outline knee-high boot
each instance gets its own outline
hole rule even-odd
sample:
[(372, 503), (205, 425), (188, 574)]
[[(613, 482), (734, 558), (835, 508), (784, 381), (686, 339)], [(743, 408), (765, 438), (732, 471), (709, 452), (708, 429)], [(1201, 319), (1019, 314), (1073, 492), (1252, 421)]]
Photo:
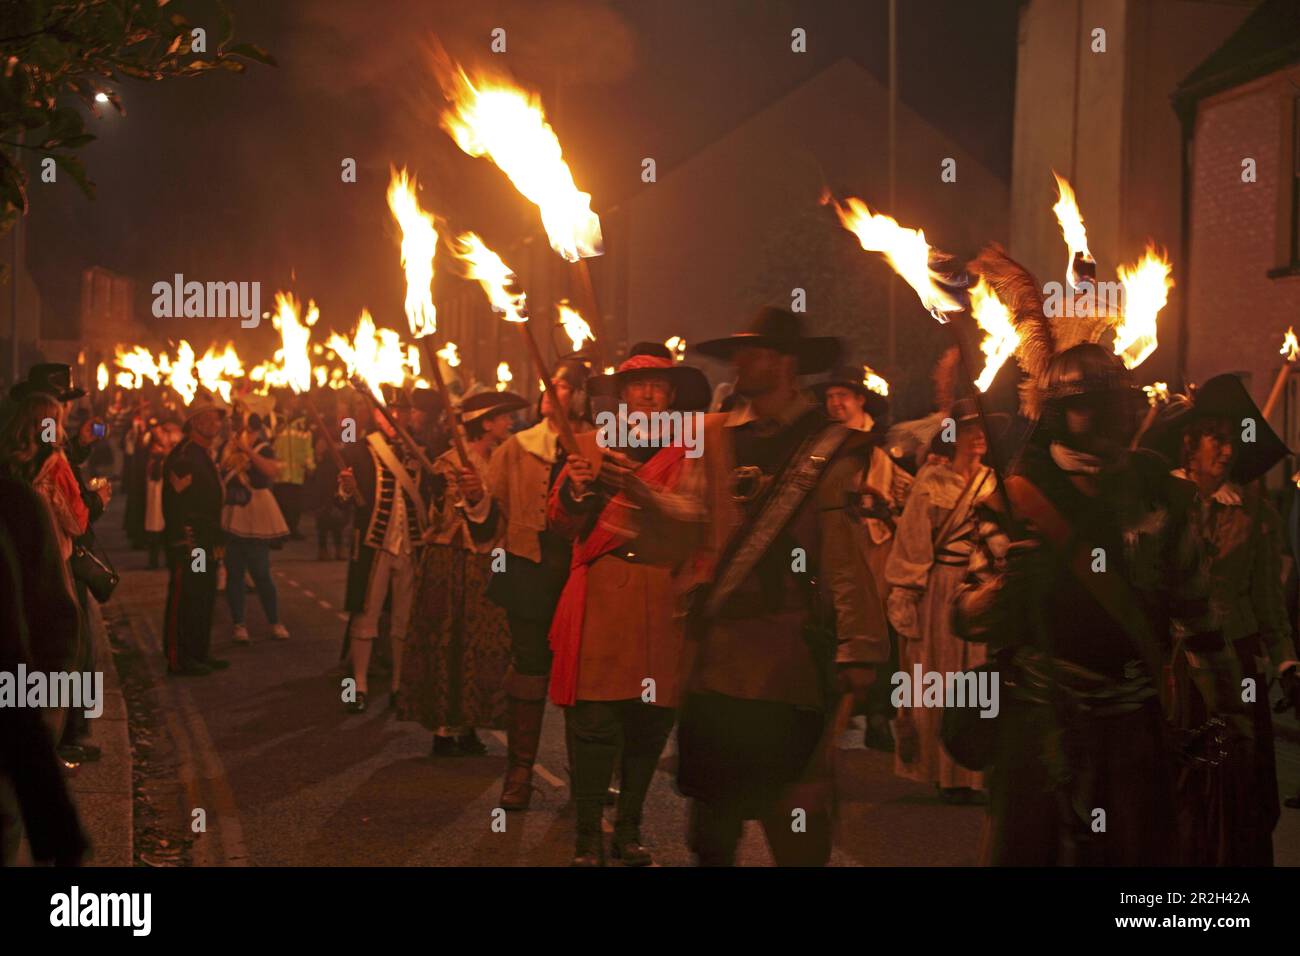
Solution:
[(508, 810), (526, 810), (531, 800), (533, 767), (537, 755), (545, 709), (545, 697), (548, 677), (520, 675), (511, 667), (507, 673), (504, 683), (508, 702), (508, 764), (501, 797), (501, 808)]

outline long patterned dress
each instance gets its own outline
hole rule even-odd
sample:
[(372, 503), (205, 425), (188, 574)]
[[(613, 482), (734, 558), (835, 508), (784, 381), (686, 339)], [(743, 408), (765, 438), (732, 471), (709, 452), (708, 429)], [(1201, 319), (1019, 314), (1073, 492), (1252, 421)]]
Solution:
[[(910, 677), (919, 663), (922, 673), (937, 672), (942, 675), (970, 670), (986, 662), (985, 647), (961, 640), (951, 632), (951, 616), (955, 592), (965, 577), (973, 545), (975, 514), (964, 501), (961, 515), (944, 531), (950, 515), (963, 497), (973, 505), (982, 502), (995, 490), (990, 468), (980, 466), (974, 479), (979, 489), (973, 496), (963, 496), (968, 479), (945, 462), (925, 465), (917, 475), (899, 523), (886, 569), (890, 621), (900, 633), (900, 671)], [(982, 789), (983, 774), (960, 767), (944, 750), (940, 738), (942, 710), (936, 707), (899, 707), (899, 722), (914, 728), (918, 753), (915, 760), (905, 762), (906, 747), (896, 747), (895, 772), (903, 778), (936, 784), (940, 787)], [(913, 687), (914, 705), (920, 689)], [(942, 531), (944, 540), (935, 540)]]
[[(439, 475), (430, 526), (432, 542), (424, 548), (417, 574), (399, 701), (399, 719), (417, 721), (432, 731), (443, 727), (499, 729), (505, 727), (506, 699), (502, 684), (510, 658), (510, 641), (505, 611), (486, 599), (485, 593), (492, 576), (492, 550), (501, 544), (499, 538), (475, 542), (462, 511), (457, 506), (453, 480), (460, 462), (453, 448), (434, 461)], [(486, 482), (489, 461), (469, 446), (470, 461)]]

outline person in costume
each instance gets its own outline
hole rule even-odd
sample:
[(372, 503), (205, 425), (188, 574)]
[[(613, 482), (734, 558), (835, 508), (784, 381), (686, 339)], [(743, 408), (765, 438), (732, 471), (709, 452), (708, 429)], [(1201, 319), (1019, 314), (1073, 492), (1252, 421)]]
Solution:
[[(511, 654), (506, 612), (485, 597), (492, 574), (493, 552), (504, 538), (504, 528), (486, 529), (466, 519), (461, 460), (453, 447), (436, 459), (430, 524), (417, 572), (411, 626), (402, 673), (399, 718), (417, 721), (434, 732), (432, 751), (434, 757), (483, 755), (487, 750), (475, 733), (476, 728), (504, 728), (506, 701), (503, 683)], [(528, 401), (513, 393), (491, 391), (467, 398), (460, 405), (467, 455), (477, 483), (485, 483), (492, 451), (509, 436), (513, 413), (528, 406)]]
[(507, 697), (508, 760), (499, 806), (507, 810), (527, 810), (531, 799), (533, 770), (541, 734), (552, 654), (546, 638), (554, 611), (569, 571), (570, 547), (567, 537), (547, 527), (547, 506), (551, 489), (567, 458), (553, 415), (567, 415), (575, 431), (586, 430), (586, 366), (566, 359), (553, 372), (552, 384), (562, 407), (553, 406), (549, 392), (544, 392), (537, 407), (541, 418), (534, 426), (512, 435), (492, 453), (485, 488), (465, 473), (462, 489), (468, 504), (466, 514), (473, 523), (490, 525), (489, 536), (504, 526), (505, 568), (492, 574), (487, 597), (507, 612), (512, 658), (503, 683)]
[[(1146, 400), (1119, 358), (1100, 344), (1085, 341), (1052, 356), (1037, 382), (1044, 400), (1032, 439), (1006, 481), (996, 517), (1009, 544), (1003, 558), (972, 559), (972, 578), (958, 591), (952, 626), (959, 637), (985, 644), (997, 663), (1001, 707), (989, 735), (991, 746), (981, 760), (966, 756), (966, 766), (986, 770), (990, 807), (983, 855), (991, 865), (1169, 865), (1177, 859), (1172, 757), (1158, 695), (1171, 635), (1193, 628), (1205, 610), (1203, 565), (1188, 525), (1192, 488), (1170, 475), (1160, 455), (1127, 451)], [(990, 724), (971, 708), (967, 724)]]
[(227, 661), (210, 657), (211, 629), (223, 539), (221, 524), (224, 489), (214, 458), (215, 445), (229, 407), (218, 397), (200, 388), (185, 412), (183, 439), (167, 456), (164, 466), (163, 510), (169, 578), (163, 637), (169, 672), (186, 676), (201, 676), (228, 666)]
[[(399, 695), (403, 657), (413, 595), (415, 572), (426, 524), (427, 502), (430, 496), (429, 480), (413, 450), (406, 447), (379, 409), (372, 409), (374, 428), (363, 441), (343, 446), (344, 469), (338, 475), (338, 499), (353, 502), (352, 548), (348, 567), (345, 609), (351, 614), (346, 631), (354, 694), (345, 694), (345, 707), (352, 714), (368, 710), (368, 673), (375, 641), (379, 637), (381, 616), (388, 605), (391, 654), (390, 706), (395, 706)], [(411, 407), (402, 389), (384, 385), (383, 398), (390, 413), (405, 428)]]
[(887, 626), (880, 605), (862, 585), (871, 576), (854, 536), (854, 521), (842, 504), (870, 457), (871, 438), (831, 420), (799, 383), (799, 376), (827, 372), (839, 354), (837, 339), (805, 335), (799, 316), (779, 308), (762, 309), (747, 331), (696, 346), (702, 354), (729, 361), (737, 371), (735, 409), (705, 417), (702, 457), (691, 461), (674, 494), (649, 496), (646, 505), (664, 547), (676, 544), (693, 549), (687, 582), (693, 582), (684, 651), (685, 685), (678, 726), (678, 787), (691, 801), (689, 842), (699, 865), (733, 865), (744, 820), (759, 819), (778, 865), (824, 865), (831, 850), (832, 742), (854, 703), (863, 704), (877, 667), (889, 657)]
[[(957, 673), (972, 670), (985, 662), (984, 647), (957, 639), (951, 628), (951, 609), (955, 593), (964, 580), (974, 544), (976, 509), (996, 491), (992, 469), (983, 463), (988, 447), (983, 424), (971, 399), (963, 397), (946, 409), (945, 424), (949, 440), (932, 444), (937, 453), (918, 472), (897, 529), (897, 537), (885, 567), (890, 621), (901, 637), (899, 671), (911, 678), (919, 665), (922, 673)], [(937, 786), (943, 802), (966, 803), (976, 801), (983, 784), (982, 775), (958, 765), (943, 748), (940, 737), (942, 709), (923, 705), (919, 687), (913, 686), (912, 701), (899, 708), (894, 727), (899, 738), (894, 769), (900, 777)]]
[[(1172, 473), (1195, 484), (1197, 493), (1191, 515), (1193, 528), (1209, 556), (1211, 629), (1176, 645), (1173, 657), (1174, 692), (1170, 707), (1174, 726), (1189, 734), (1203, 734), (1212, 721), (1220, 737), (1194, 770), (1180, 775), (1178, 786), (1180, 841), (1186, 865), (1267, 866), (1273, 863), (1272, 832), (1281, 816), (1268, 687), (1275, 681), (1295, 682), (1297, 662), (1281, 586), (1282, 521), (1257, 480), (1290, 453), (1255, 405), (1241, 380), (1235, 375), (1219, 375), (1203, 383), (1191, 399), (1175, 403), (1149, 437), (1154, 447), (1170, 446), (1181, 466)], [(1253, 682), (1254, 694), (1243, 694), (1244, 679)]]
[[(913, 483), (913, 476), (883, 448), (883, 439), (889, 424), (889, 399), (866, 386), (862, 369), (850, 366), (836, 368), (824, 381), (814, 386), (813, 392), (824, 405), (828, 416), (850, 428), (870, 435), (875, 443), (869, 462), (856, 483), (856, 489), (847, 496), (845, 507), (857, 517), (856, 537), (869, 569), (883, 613), (887, 613), (886, 565), (894, 545), (897, 525)], [(895, 744), (888, 725), (895, 712), (890, 700), (890, 681), (877, 680), (871, 689), (867, 706), (865, 745), (892, 752)], [(890, 628), (891, 653), (888, 669), (891, 674), (898, 669), (898, 638)]]
[(687, 463), (685, 437), (666, 422), (656, 426), (655, 416), (672, 411), (684, 416), (708, 404), (709, 382), (698, 369), (675, 363), (665, 347), (642, 344), (614, 373), (593, 381), (593, 393), (618, 395), (618, 411), (597, 418), (609, 426), (578, 436), (580, 454), (570, 457), (552, 491), (548, 514), (552, 527), (574, 537), (572, 567), (549, 632), (553, 656), (549, 698), (564, 709), (571, 746), (572, 776), (577, 815), (574, 866), (605, 864), (602, 816), (616, 763), (620, 770), (620, 784), (612, 847), (613, 857), (632, 867), (654, 862), (641, 840), (642, 805), (673, 724), (679, 699), (682, 635), (675, 613), (674, 577), (680, 563), (663, 554), (652, 535), (641, 535), (638, 501), (651, 492), (673, 493)]

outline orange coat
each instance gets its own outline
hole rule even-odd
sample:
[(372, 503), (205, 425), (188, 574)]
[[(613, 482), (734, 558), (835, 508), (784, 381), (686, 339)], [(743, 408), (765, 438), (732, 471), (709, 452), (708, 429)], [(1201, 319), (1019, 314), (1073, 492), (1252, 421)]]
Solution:
[[(674, 614), (676, 601), (675, 567), (658, 555), (646, 553), (637, 537), (625, 549), (633, 554), (630, 560), (613, 554), (604, 555), (590, 564), (578, 669), (577, 699), (605, 701), (639, 699), (664, 707), (677, 707), (681, 697), (682, 630)], [(564, 509), (556, 496), (550, 509), (551, 527), (581, 540), (595, 527), (596, 516), (575, 514)], [(597, 441), (597, 431), (576, 435), (582, 453), (598, 470), (604, 454)], [(633, 511), (621, 515), (635, 525), (639, 516)], [(557, 480), (557, 489), (567, 483), (567, 471)]]

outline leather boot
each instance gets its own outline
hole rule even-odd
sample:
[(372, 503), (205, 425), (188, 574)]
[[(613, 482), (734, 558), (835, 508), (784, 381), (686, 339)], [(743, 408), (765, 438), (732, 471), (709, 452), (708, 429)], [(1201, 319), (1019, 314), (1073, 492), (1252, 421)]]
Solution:
[(521, 676), (511, 668), (507, 673), (504, 683), (508, 701), (507, 720), (508, 752), (507, 768), (500, 804), (505, 810), (527, 810), (531, 799), (533, 767), (537, 754), (545, 708), (546, 676)]
[(602, 830), (603, 808), (601, 800), (582, 798), (577, 801), (577, 818), (575, 852), (571, 865), (575, 867), (602, 867), (606, 865), (604, 838)]

